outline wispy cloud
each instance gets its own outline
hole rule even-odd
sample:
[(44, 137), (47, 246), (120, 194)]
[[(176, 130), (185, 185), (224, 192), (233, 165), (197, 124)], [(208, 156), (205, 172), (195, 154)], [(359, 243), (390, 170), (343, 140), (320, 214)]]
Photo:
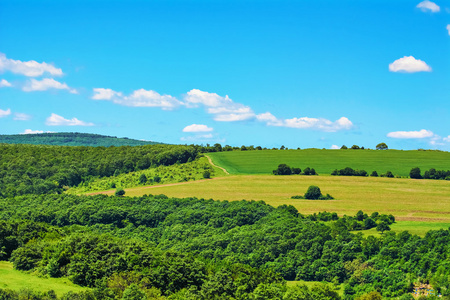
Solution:
[(30, 115), (23, 113), (15, 113), (13, 119), (16, 120), (22, 121), (26, 121), (31, 119), (31, 115)]
[(25, 61), (15, 60), (7, 58), (4, 53), (0, 53), (0, 72), (10, 71), (12, 73), (24, 75), (29, 77), (33, 77), (42, 76), (45, 72), (54, 76), (59, 76), (63, 75), (62, 69), (56, 67), (50, 64), (44, 62), (40, 63), (33, 60), (29, 61)]
[(242, 121), (251, 119), (255, 118), (255, 114), (251, 108), (242, 104), (235, 102), (226, 95), (225, 97), (219, 95), (215, 93), (211, 93), (199, 90), (200, 89), (193, 89), (185, 95), (184, 99), (186, 106), (191, 107), (195, 107), (202, 106), (206, 107), (207, 112), (214, 115), (214, 120), (224, 122)]
[(11, 114), (11, 110), (8, 108), (9, 109), (5, 110), (0, 109), (0, 118), (2, 118), (10, 115)]
[(11, 87), (12, 85), (11, 83), (4, 79), (3, 78), (0, 82), (0, 88), (3, 87)]
[(412, 56), (403, 56), (405, 57), (395, 60), (393, 63), (389, 64), (389, 71), (394, 72), (412, 73), (419, 72), (431, 72), (432, 68), (429, 66), (423, 61), (419, 59), (416, 59)]
[(337, 145), (333, 145), (329, 148), (332, 149), (339, 149), (341, 148)]
[(92, 97), (93, 100), (106, 100), (121, 105), (135, 107), (158, 107), (164, 110), (171, 110), (183, 104), (183, 103), (174, 97), (169, 95), (161, 95), (155, 91), (142, 89), (136, 90), (128, 96), (124, 96), (121, 92), (117, 92), (111, 89), (97, 88), (93, 88), (94, 94)]
[(446, 27), (447, 30), (449, 35), (450, 35), (450, 25), (449, 23)]
[(423, 129), (419, 131), (401, 131), (391, 132), (387, 134), (387, 137), (395, 138), (400, 139), (417, 139), (430, 138), (434, 136), (434, 135), (433, 131)]
[(187, 126), (181, 131), (186, 132), (209, 132), (213, 131), (213, 128), (206, 126), (208, 125), (198, 124), (194, 124)]
[(92, 126), (96, 125), (94, 123), (86, 122), (80, 120), (76, 118), (69, 119), (65, 119), (65, 118), (56, 114), (52, 113), (51, 116), (46, 119), (46, 125), (51, 126)]
[(32, 79), (24, 86), (23, 86), (22, 90), (26, 92), (39, 91), (44, 91), (52, 89), (66, 90), (73, 94), (77, 94), (78, 93), (76, 89), (70, 88), (66, 83), (62, 83), (55, 80), (51, 78), (45, 78), (41, 80)]
[(435, 13), (440, 11), (440, 7), (435, 3), (427, 0), (420, 2), (416, 7), (420, 9), (424, 12), (430, 12)]
[(183, 141), (191, 142), (198, 141), (206, 141), (210, 140), (214, 138), (214, 135), (212, 134), (198, 134), (193, 136), (181, 137), (180, 140)]

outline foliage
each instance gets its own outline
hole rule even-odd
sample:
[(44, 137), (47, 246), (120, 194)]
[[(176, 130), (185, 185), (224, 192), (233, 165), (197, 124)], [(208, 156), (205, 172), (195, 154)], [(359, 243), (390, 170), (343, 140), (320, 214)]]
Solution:
[(121, 196), (125, 195), (125, 192), (123, 188), (118, 188), (115, 192), (115, 196)]
[(166, 166), (194, 160), (199, 153), (197, 148), (190, 146), (158, 145), (153, 145), (130, 147), (75, 147), (53, 146), (17, 145), (0, 144), (0, 189), (2, 196), (11, 196), (27, 194), (60, 193), (65, 189), (96, 178), (107, 177), (124, 173), (128, 173), (138, 170), (142, 170), (162, 165)]
[(211, 175), (210, 172), (206, 170), (206, 171), (203, 172), (203, 178), (208, 179), (212, 176)]
[[(317, 186), (312, 186), (314, 185), (310, 186), (309, 187), (307, 191), (302, 198), (310, 200), (330, 200), (334, 199), (331, 195), (327, 194), (326, 196), (323, 196), (319, 187)], [(292, 199), (302, 199), (297, 196), (293, 196)], [(293, 198), (296, 197), (298, 198)]]
[(303, 171), (299, 168), (295, 167), (292, 168), (285, 164), (280, 164), (277, 169), (272, 171), (273, 174), (276, 175), (290, 175), (294, 174), (295, 175), (317, 175), (317, 174), (314, 168), (312, 168), (306, 167)]
[(360, 176), (365, 177), (367, 176), (367, 172), (364, 170), (354, 170), (351, 168), (350, 167), (346, 167), (346, 168), (338, 170), (336, 169), (330, 174), (336, 176)]
[(387, 144), (385, 143), (380, 143), (376, 145), (376, 150), (387, 150), (388, 148)]
[(125, 146), (136, 146), (160, 144), (156, 142), (136, 140), (127, 138), (120, 138), (95, 134), (72, 132), (62, 132), (60, 133), (50, 133), (30, 134), (4, 135), (0, 135), (0, 143), (11, 144), (23, 144), (44, 145), (67, 146), (92, 146), (96, 147)]

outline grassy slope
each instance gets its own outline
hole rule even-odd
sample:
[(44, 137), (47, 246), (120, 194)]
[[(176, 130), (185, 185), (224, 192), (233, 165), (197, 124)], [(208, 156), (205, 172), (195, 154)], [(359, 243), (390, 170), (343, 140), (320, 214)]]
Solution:
[(409, 176), (410, 170), (414, 167), (421, 167), (422, 173), (426, 170), (433, 168), (440, 170), (450, 170), (450, 152), (429, 151), (375, 150), (331, 150), (307, 149), (305, 150), (273, 150), (251, 151), (238, 151), (211, 153), (209, 154), (214, 163), (225, 168), (231, 174), (270, 174), (279, 164), (284, 163), (292, 167), (299, 167), (302, 169), (309, 167), (314, 168), (320, 175), (328, 175), (335, 169), (341, 169), (346, 167), (350, 167), (354, 169), (363, 169), (370, 173), (375, 170), (380, 174), (390, 170), (394, 175)]
[(44, 292), (51, 290), (54, 290), (59, 297), (70, 291), (79, 292), (87, 289), (71, 283), (69, 279), (65, 278), (43, 278), (35, 276), (34, 275), (19, 271), (13, 269), (12, 263), (4, 261), (0, 261), (0, 288), (5, 289), (17, 290), (26, 289), (31, 289), (35, 291)]
[[(220, 200), (263, 200), (270, 205), (277, 206), (284, 204), (294, 205), (301, 213), (309, 214), (321, 211), (337, 212), (339, 214), (355, 215), (358, 210), (362, 210), (367, 213), (377, 212), (382, 213), (393, 214), (398, 220), (410, 222), (400, 226), (394, 226), (393, 230), (401, 231), (411, 229), (422, 235), (428, 229), (448, 228), (450, 224), (450, 185), (449, 181), (429, 180), (421, 180), (390, 178), (323, 176), (298, 176), (247, 175), (219, 177), (212, 180), (191, 182), (186, 184), (173, 186), (161, 186), (150, 189), (135, 188), (127, 191), (128, 196), (148, 194), (164, 194), (175, 197), (195, 196), (201, 198)], [(337, 199), (329, 201), (296, 200), (289, 198), (294, 195), (304, 194), (310, 185), (318, 185), (324, 193), (329, 193)]]
[[(216, 167), (211, 166), (206, 157), (201, 157), (200, 159), (184, 164), (177, 164), (170, 166), (158, 166), (158, 167), (129, 173), (116, 176), (96, 179), (92, 181), (70, 189), (66, 192), (73, 194), (88, 193), (100, 191), (109, 190), (112, 195), (115, 192), (116, 188), (111, 188), (111, 184), (115, 183), (116, 187), (129, 188), (137, 187), (139, 189), (145, 186), (145, 187), (165, 184), (169, 184), (203, 179), (203, 174), (206, 170), (210, 172), (211, 177), (224, 175), (223, 171)], [(158, 175), (161, 179), (160, 183), (155, 182), (143, 184), (139, 184), (139, 178), (144, 173), (149, 180)]]

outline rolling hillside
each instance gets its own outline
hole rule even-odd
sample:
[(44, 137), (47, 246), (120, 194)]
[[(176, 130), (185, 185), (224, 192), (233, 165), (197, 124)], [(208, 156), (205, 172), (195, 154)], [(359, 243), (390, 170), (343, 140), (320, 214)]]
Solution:
[(67, 133), (64, 132), (60, 133), (52, 133), (30, 134), (4, 135), (0, 135), (0, 143), (13, 144), (23, 144), (46, 145), (71, 146), (91, 146), (98, 147), (102, 146), (106, 147), (113, 146), (135, 146), (161, 144), (156, 142), (136, 140), (127, 138), (120, 138), (95, 134), (71, 132)]
[(348, 167), (366, 170), (369, 174), (373, 171), (377, 171), (380, 174), (390, 171), (395, 175), (405, 177), (409, 176), (410, 170), (414, 167), (419, 167), (423, 172), (431, 168), (439, 170), (450, 170), (450, 152), (434, 151), (429, 150), (425, 151), (381, 150), (334, 150), (306, 149), (304, 150), (278, 150), (244, 151), (218, 152), (208, 154), (215, 164), (226, 169), (231, 174), (242, 175), (259, 174), (272, 174), (272, 170), (276, 169), (278, 165), (284, 163), (292, 167), (298, 167), (302, 169), (308, 167), (313, 168), (321, 175), (329, 175), (333, 170)]

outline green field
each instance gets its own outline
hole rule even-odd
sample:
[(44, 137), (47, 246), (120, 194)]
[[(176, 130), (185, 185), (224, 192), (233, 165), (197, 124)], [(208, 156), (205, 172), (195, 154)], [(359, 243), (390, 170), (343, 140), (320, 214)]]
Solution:
[(35, 291), (44, 292), (54, 290), (59, 297), (70, 291), (75, 292), (83, 291), (88, 289), (75, 285), (66, 278), (43, 278), (20, 271), (14, 270), (12, 263), (4, 261), (0, 261), (0, 288), (13, 290), (30, 289)]
[[(450, 182), (439, 180), (418, 180), (402, 178), (349, 177), (339, 176), (299, 176), (249, 175), (231, 175), (212, 179), (172, 185), (149, 187), (141, 187), (126, 189), (126, 196), (138, 196), (146, 194), (164, 194), (171, 197), (185, 197), (194, 196), (200, 198), (219, 200), (261, 200), (276, 207), (283, 204), (294, 205), (302, 214), (310, 214), (323, 211), (336, 212), (340, 215), (355, 215), (358, 210), (362, 210), (367, 213), (377, 212), (387, 214), (393, 214), (399, 222), (392, 227), (394, 231), (408, 230), (421, 235), (431, 229), (448, 228), (450, 224)], [(317, 185), (321, 188), (322, 192), (331, 194), (336, 199), (327, 201), (301, 200), (291, 199), (291, 196), (304, 194), (310, 185)], [(114, 190), (105, 193), (113, 194)]]
[(395, 175), (405, 177), (409, 176), (410, 170), (414, 167), (419, 167), (422, 172), (431, 168), (439, 170), (450, 170), (450, 152), (432, 151), (421, 151), (415, 150), (411, 151), (393, 150), (332, 150), (306, 149), (304, 150), (270, 150), (217, 152), (208, 154), (216, 165), (223, 167), (231, 174), (272, 174), (272, 170), (276, 169), (279, 164), (284, 163), (292, 167), (299, 167), (303, 169), (307, 167), (313, 168), (321, 175), (328, 175), (335, 169), (341, 169), (347, 167), (366, 170), (369, 174), (375, 170), (380, 174), (390, 170)]

